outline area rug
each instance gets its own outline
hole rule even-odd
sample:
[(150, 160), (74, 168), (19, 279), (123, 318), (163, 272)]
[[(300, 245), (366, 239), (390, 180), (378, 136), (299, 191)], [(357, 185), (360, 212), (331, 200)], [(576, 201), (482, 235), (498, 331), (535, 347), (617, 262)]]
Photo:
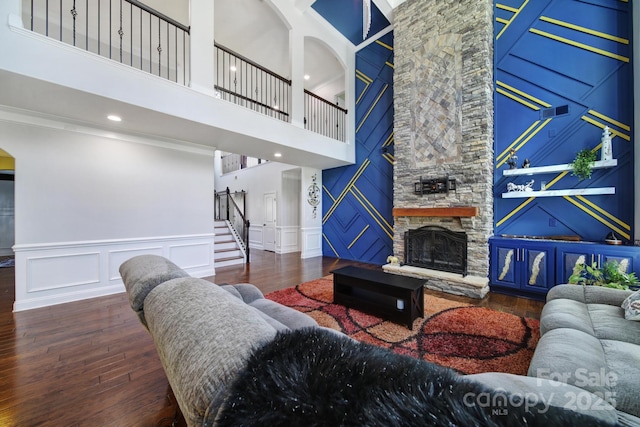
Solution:
[(539, 321), (469, 304), (425, 294), (425, 318), (415, 319), (412, 331), (404, 326), (341, 305), (333, 304), (333, 281), (330, 275), (300, 285), (267, 294), (267, 298), (305, 313), (314, 318), (320, 325), (340, 331), (359, 341), (388, 348), (397, 353), (419, 358), (452, 368), (464, 374), (487, 372), (502, 372), (525, 375), (539, 337)]

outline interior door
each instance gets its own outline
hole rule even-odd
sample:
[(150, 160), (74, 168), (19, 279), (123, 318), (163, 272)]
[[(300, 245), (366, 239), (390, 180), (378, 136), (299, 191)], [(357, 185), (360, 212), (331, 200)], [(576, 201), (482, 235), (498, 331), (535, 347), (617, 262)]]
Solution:
[(276, 193), (264, 193), (264, 209), (263, 240), (263, 244), (264, 250), (271, 251), (275, 251), (276, 235), (275, 229), (276, 225), (276, 214), (277, 210)]

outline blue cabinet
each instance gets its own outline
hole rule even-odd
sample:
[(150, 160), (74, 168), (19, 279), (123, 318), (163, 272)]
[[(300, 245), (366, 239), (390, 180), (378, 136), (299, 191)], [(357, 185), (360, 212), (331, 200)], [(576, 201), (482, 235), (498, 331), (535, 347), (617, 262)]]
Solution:
[(578, 243), (560, 243), (556, 245), (556, 283), (567, 283), (568, 279), (572, 274), (577, 264), (583, 263), (589, 265), (595, 264), (600, 268), (607, 262), (613, 261), (617, 262), (621, 270), (628, 273), (635, 272), (638, 277), (640, 277), (640, 247), (632, 246), (615, 246), (603, 244), (589, 243), (580, 242)]
[(489, 240), (490, 248), (490, 286), (492, 290), (511, 294), (536, 298), (543, 298), (550, 288), (558, 284), (567, 283), (577, 264), (584, 263), (590, 265), (595, 263), (599, 267), (610, 261), (616, 261), (622, 270), (628, 273), (635, 272), (636, 276), (640, 277), (640, 246), (616, 246), (587, 242), (568, 242), (545, 240), (493, 237)]
[(553, 242), (547, 241), (521, 239), (494, 238), (490, 240), (491, 251), (490, 274), (490, 285), (493, 290), (501, 290), (518, 295), (533, 296), (544, 296), (555, 283), (554, 269), (555, 265), (555, 254)]

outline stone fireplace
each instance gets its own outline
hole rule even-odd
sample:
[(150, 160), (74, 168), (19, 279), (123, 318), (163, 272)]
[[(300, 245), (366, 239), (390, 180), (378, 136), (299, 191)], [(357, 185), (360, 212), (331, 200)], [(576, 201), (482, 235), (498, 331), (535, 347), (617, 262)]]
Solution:
[[(492, 191), (493, 157), (493, 17), (491, 1), (452, 0), (434, 1), (409, 0), (394, 10), (394, 141), (395, 147), (394, 184), (394, 255), (401, 260), (405, 259), (404, 233), (427, 226), (438, 226), (454, 232), (465, 233), (467, 241), (467, 275), (433, 269), (403, 265), (388, 265), (384, 267), (387, 272), (427, 278), (427, 287), (453, 293), (482, 298), (488, 291), (489, 255), (488, 240), (493, 231), (493, 195)], [(455, 183), (448, 192), (416, 192), (417, 186), (428, 180)]]

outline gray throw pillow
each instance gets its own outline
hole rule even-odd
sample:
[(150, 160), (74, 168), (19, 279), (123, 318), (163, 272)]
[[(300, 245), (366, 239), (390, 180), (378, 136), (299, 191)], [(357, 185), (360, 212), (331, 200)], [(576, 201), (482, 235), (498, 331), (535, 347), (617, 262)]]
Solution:
[(640, 321), (640, 291), (637, 291), (627, 297), (623, 302), (621, 306), (625, 311), (625, 319), (630, 320)]

